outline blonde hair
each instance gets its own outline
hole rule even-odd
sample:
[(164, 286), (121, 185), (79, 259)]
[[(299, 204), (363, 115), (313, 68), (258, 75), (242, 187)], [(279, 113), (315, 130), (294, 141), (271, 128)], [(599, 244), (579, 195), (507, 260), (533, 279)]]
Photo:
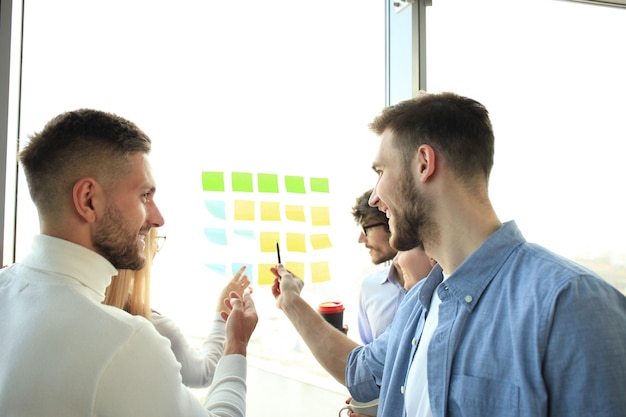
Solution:
[(124, 269), (118, 271), (118, 275), (113, 276), (111, 283), (106, 290), (104, 304), (110, 305), (124, 310), (133, 315), (140, 315), (150, 320), (152, 311), (150, 304), (150, 272), (153, 258), (156, 253), (157, 246), (156, 244), (158, 229), (153, 227), (145, 238), (145, 251), (146, 261), (144, 267), (140, 270), (136, 271)]

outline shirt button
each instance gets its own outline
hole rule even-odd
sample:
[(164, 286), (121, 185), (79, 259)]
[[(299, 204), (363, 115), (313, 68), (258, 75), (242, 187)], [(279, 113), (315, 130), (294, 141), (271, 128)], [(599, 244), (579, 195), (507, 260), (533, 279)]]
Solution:
[(466, 303), (471, 303), (473, 301), (473, 297), (470, 295), (466, 295), (464, 299)]
[(413, 338), (411, 342), (412, 345), (415, 346), (417, 342), (416, 338)]
[(406, 393), (405, 392), (405, 387), (403, 386), (401, 386), (401, 390), (400, 388), (402, 394)]

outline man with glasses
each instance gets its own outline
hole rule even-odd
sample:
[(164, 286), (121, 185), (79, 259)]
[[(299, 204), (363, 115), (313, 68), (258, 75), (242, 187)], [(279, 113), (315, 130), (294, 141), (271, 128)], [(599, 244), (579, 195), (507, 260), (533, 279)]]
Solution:
[(391, 322), (396, 311), (406, 291), (403, 286), (402, 276), (391, 262), (396, 255), (397, 251), (389, 245), (390, 234), (388, 220), (383, 212), (374, 207), (369, 206), (368, 201), (372, 191), (371, 189), (358, 197), (352, 211), (355, 222), (362, 227), (358, 242), (363, 244), (369, 251), (372, 263), (376, 265), (384, 265), (384, 267), (366, 276), (362, 281), (359, 299), (358, 323), (360, 338), (364, 344), (370, 343), (383, 332)]

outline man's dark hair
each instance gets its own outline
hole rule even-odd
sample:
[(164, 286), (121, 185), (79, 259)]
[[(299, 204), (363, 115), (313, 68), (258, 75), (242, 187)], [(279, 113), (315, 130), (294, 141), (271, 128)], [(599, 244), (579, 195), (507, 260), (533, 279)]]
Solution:
[(24, 170), (31, 197), (40, 212), (54, 213), (61, 209), (63, 202), (71, 194), (73, 186), (79, 178), (91, 177), (105, 187), (115, 184), (116, 180), (129, 171), (128, 156), (138, 152), (149, 154), (151, 147), (151, 141), (147, 135), (132, 122), (113, 114), (91, 109), (80, 109), (58, 115), (45, 125), (42, 131), (31, 136), (30, 141), (19, 154), (19, 159)]
[(494, 159), (494, 135), (488, 112), (484, 106), (475, 100), (447, 92), (436, 94), (425, 93), (386, 108), (370, 125), (371, 130), (379, 135), (388, 130), (394, 133), (394, 144), (402, 155), (408, 167), (420, 145), (427, 144), (433, 147), (446, 161), (457, 177), (462, 179), (470, 186), (478, 181), (488, 181)]
[(381, 212), (378, 208), (370, 206), (368, 202), (373, 189), (370, 189), (357, 198), (355, 204), (352, 209), (352, 214), (356, 223), (359, 225), (365, 226), (369, 224), (384, 223), (386, 231), (389, 232), (388, 218), (386, 217), (385, 213)]

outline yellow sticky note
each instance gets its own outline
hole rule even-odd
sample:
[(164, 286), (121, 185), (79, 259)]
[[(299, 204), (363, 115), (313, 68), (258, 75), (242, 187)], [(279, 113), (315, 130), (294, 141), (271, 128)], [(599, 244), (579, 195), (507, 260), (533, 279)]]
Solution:
[(329, 265), (328, 262), (311, 262), (311, 268), (312, 282), (320, 282), (329, 281), (330, 279)]
[(304, 206), (298, 205), (286, 205), (285, 208), (286, 217), (288, 220), (297, 221), (302, 221), (302, 222), (306, 221), (304, 211)]
[(332, 247), (329, 236), (328, 234), (312, 234), (310, 237), (311, 245), (314, 250), (323, 249), (329, 248)]
[(287, 241), (287, 250), (294, 252), (306, 252), (305, 238), (305, 234), (299, 233), (287, 233), (286, 237)]
[(276, 244), (279, 240), (280, 235), (279, 232), (259, 232), (260, 244), (260, 248), (261, 252), (276, 252)]
[(280, 204), (277, 202), (260, 202), (260, 214), (261, 220), (266, 221), (280, 221)]
[(258, 285), (272, 285), (275, 277), (274, 275), (270, 270), (270, 268), (275, 267), (275, 264), (258, 264)]
[(315, 226), (326, 226), (330, 225), (330, 221), (329, 208), (326, 206), (319, 206), (315, 207), (311, 207), (311, 211), (312, 225)]
[(246, 200), (234, 200), (234, 220), (255, 220), (254, 209), (254, 201)]
[(285, 268), (293, 274), (304, 280), (305, 278), (304, 274), (305, 272), (304, 267), (304, 263), (300, 262), (286, 262), (285, 264)]

